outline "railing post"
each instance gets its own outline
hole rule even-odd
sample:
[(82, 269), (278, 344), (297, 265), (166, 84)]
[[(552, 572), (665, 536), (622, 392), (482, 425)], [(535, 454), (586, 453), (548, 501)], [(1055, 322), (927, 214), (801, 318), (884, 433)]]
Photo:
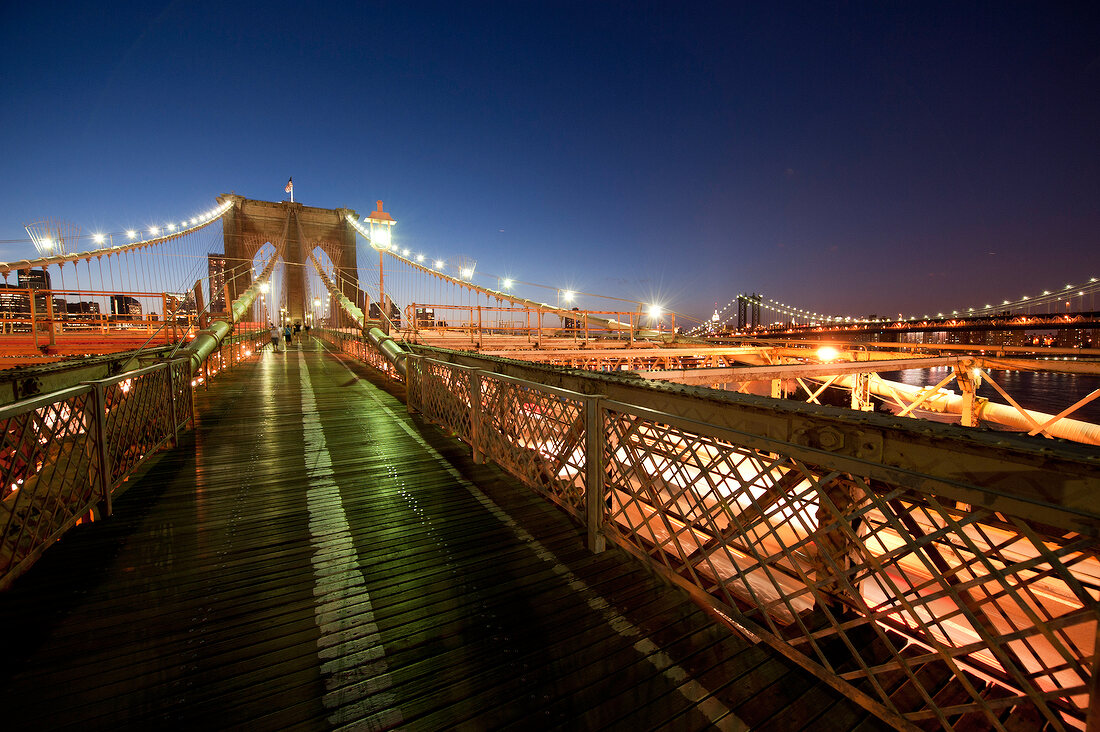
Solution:
[(169, 446), (175, 448), (178, 444), (178, 424), (175, 394), (175, 382), (173, 366), (171, 361), (166, 362), (167, 375), (166, 379), (167, 383), (167, 392), (168, 408), (167, 413), (170, 419), (169, 442)]
[(171, 317), (171, 327), (164, 328), (166, 345), (174, 342), (176, 327), (176, 319), (174, 309), (170, 316), (169, 311), (168, 297), (167, 293), (162, 293), (162, 313), (164, 314), (165, 324), (168, 325), (168, 318)]
[(480, 426), (482, 413), (481, 396), (481, 372), (474, 370), (468, 371), (469, 379), (470, 403), (470, 438), (473, 463), (479, 464), (484, 462), (484, 457), (480, 447)]
[(32, 330), (35, 350), (39, 348), (38, 339), (38, 334), (36, 310), (34, 294), (33, 290), (29, 289), (27, 290), (30, 306), (31, 326)]
[(408, 414), (414, 414), (420, 411), (420, 406), (422, 397), (421, 388), (421, 377), (420, 370), (421, 364), (420, 357), (416, 354), (409, 353), (406, 357), (406, 402)]
[(54, 319), (53, 290), (44, 290), (46, 296), (47, 318), (47, 322), (49, 330), (49, 343), (51, 346), (56, 345), (56, 337)]
[(605, 513), (604, 459), (605, 437), (599, 396), (590, 396), (585, 399), (585, 461), (586, 465), (585, 486), (585, 504), (588, 548), (594, 553), (600, 553), (606, 549), (606, 539), (603, 533)]
[(107, 440), (105, 386), (101, 383), (91, 382), (93, 398), (93, 407), (95, 411), (94, 435), (100, 474), (100, 482), (99, 486), (101, 498), (99, 504), (101, 517), (111, 516), (113, 510), (111, 492), (112, 482), (112, 468), (107, 447)]

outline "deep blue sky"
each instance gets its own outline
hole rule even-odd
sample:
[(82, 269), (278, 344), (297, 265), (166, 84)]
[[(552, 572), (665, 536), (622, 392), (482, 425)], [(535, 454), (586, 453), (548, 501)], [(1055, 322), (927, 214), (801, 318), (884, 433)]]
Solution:
[[(280, 201), (288, 175), (294, 176), (297, 201), (368, 212), (379, 198), (398, 220), (397, 241), (434, 257), (472, 256), (484, 271), (572, 289), (664, 301), (680, 311), (704, 317), (741, 290), (819, 310), (854, 314), (931, 311), (982, 304), (1100, 275), (1100, 28), (1095, 3), (739, 3), (547, 2), (353, 3), (198, 2), (0, 4), (1, 116), (0, 239), (25, 239), (22, 224), (51, 215), (72, 221), (88, 232), (180, 219), (209, 207), (222, 191)], [(30, 244), (0, 244), (0, 260), (29, 256)]]

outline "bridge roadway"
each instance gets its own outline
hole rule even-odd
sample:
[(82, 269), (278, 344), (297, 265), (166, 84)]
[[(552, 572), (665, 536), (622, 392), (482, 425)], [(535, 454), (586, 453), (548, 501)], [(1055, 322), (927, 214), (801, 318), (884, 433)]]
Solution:
[(660, 581), (616, 548), (595, 556), (582, 545), (582, 531), (561, 512), (515, 484), (496, 467), (472, 464), (463, 445), (407, 416), (397, 386), (313, 341), (230, 371), (197, 395), (198, 424), (177, 450), (165, 454), (118, 499), (114, 518), (77, 528), (0, 598), (0, 620), (5, 631), (0, 697), (6, 730), (76, 728), (437, 729), (881, 729), (884, 724), (765, 647), (718, 627), (679, 590)]

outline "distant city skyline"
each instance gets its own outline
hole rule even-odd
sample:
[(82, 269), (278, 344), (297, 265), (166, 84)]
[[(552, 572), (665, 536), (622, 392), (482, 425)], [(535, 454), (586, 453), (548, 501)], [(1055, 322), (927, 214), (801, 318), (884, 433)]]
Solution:
[(370, 3), (355, 10), (286, 3), (121, 3), (110, 12), (75, 4), (63, 12), (33, 4), (7, 5), (2, 12), (5, 114), (0, 191), (0, 261), (35, 256), (22, 225), (48, 217), (74, 222), (87, 234), (161, 225), (212, 208), (222, 192), (278, 201), (292, 175), (296, 202), (325, 208), (348, 207), (366, 215), (380, 198), (397, 220), (394, 242), (432, 258), (478, 260), (480, 271), (555, 288), (654, 302), (702, 320), (741, 292), (757, 292), (806, 310), (856, 315), (933, 312), (982, 305), (1100, 277), (1100, 54), (1097, 15), (1089, 4), (739, 5), (723, 3)]

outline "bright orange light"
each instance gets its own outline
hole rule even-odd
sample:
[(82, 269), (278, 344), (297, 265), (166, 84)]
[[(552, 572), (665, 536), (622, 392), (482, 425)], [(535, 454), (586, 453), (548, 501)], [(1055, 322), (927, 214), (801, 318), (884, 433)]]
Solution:
[(840, 356), (840, 352), (835, 347), (826, 346), (819, 349), (817, 353), (818, 360), (822, 362), (829, 362), (836, 359)]

